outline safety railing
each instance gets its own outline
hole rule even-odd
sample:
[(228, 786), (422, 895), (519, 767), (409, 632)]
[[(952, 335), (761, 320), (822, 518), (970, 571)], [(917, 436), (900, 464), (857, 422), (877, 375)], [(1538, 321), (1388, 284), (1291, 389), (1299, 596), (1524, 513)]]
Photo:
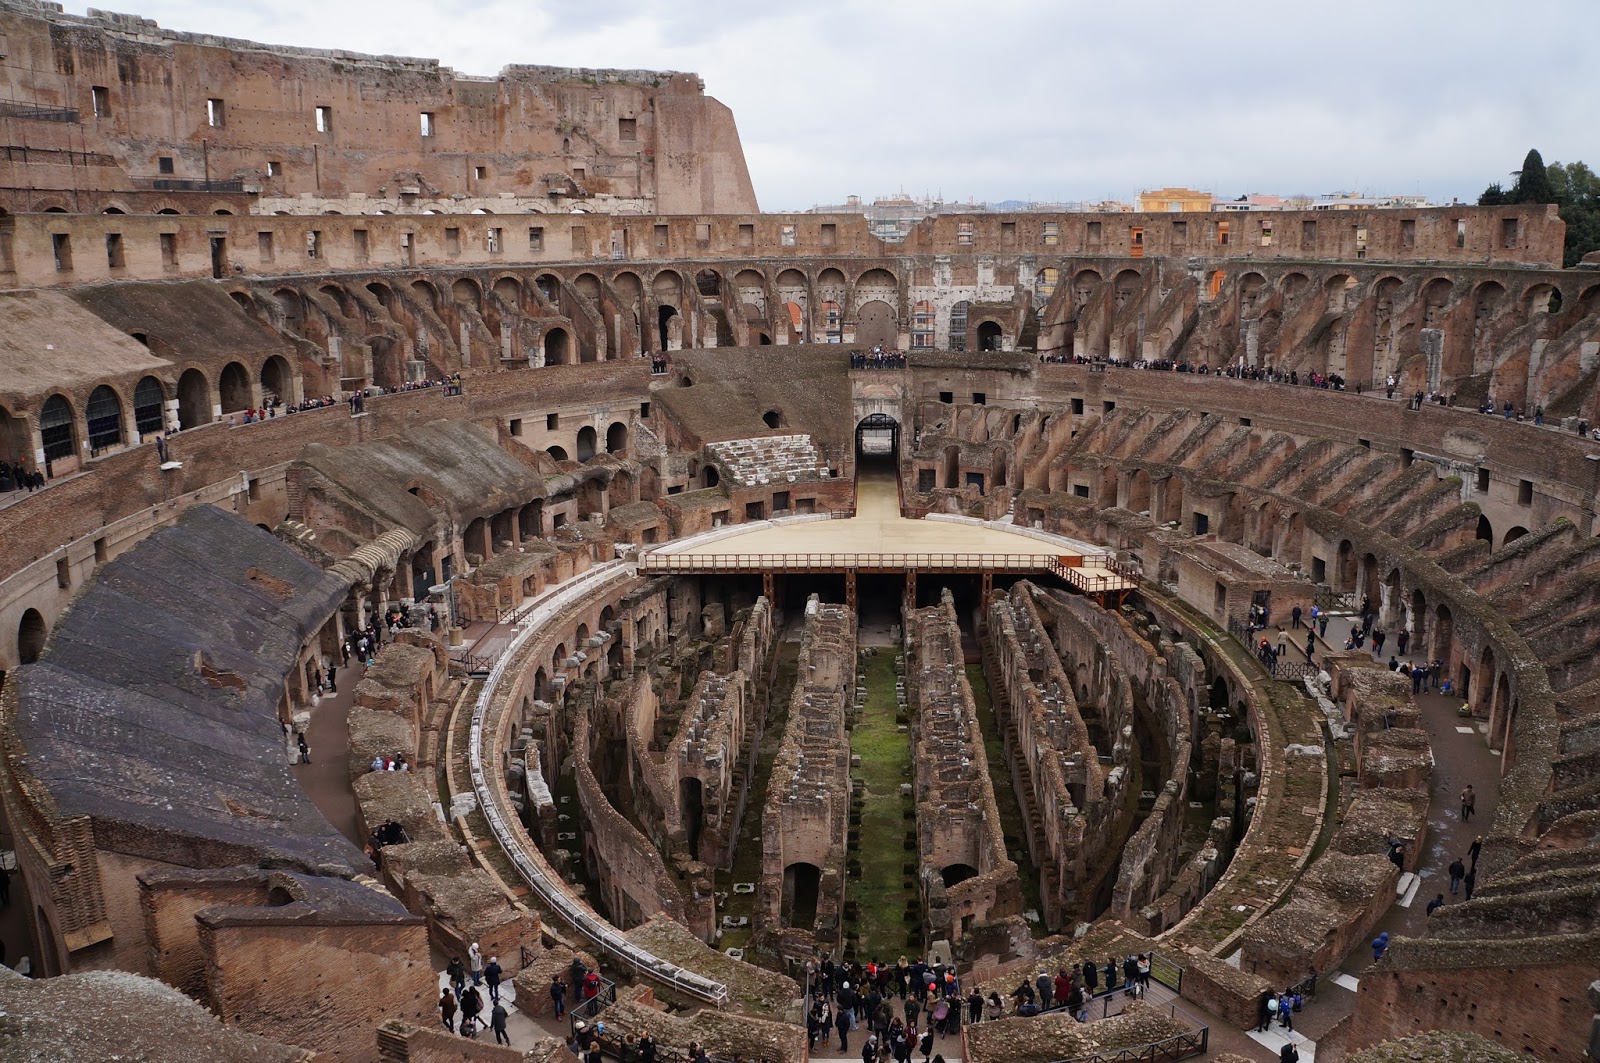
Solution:
[(1209, 1046), (1209, 1027), (1201, 1025), (1198, 1029), (1184, 1032), (1143, 1046), (1093, 1052), (1060, 1060), (1054, 1063), (1167, 1063), (1206, 1054)]
[[(1282, 656), (1273, 652), (1275, 633), (1272, 637), (1266, 634), (1268, 629), (1254, 628), (1237, 618), (1230, 618), (1227, 625), (1228, 632), (1250, 652), (1273, 679), (1293, 681), (1316, 676), (1320, 670), (1312, 661), (1287, 659), (1288, 655), (1300, 651), (1300, 645), (1292, 640), (1285, 643), (1286, 651)], [(1267, 643), (1263, 649), (1263, 639)]]
[[(488, 735), (499, 730), (488, 723), (497, 690), (522, 646), (539, 636), (541, 624), (531, 622), (513, 640), (492, 668), (473, 706), (470, 731), (469, 766), (478, 806), (499, 846), (540, 901), (554, 916), (613, 960), (688, 997), (721, 1006), (729, 1000), (728, 987), (653, 954), (626, 938), (619, 930), (573, 896), (521, 828), (507, 798), (502, 801), (503, 779), (491, 784), (491, 771), (498, 771), (498, 755), (491, 761), (484, 754)], [(559, 613), (633, 573), (621, 562), (592, 569), (557, 589), (532, 612), (545, 615)], [(499, 705), (500, 712), (510, 711), (508, 704)]]
[(846, 553), (653, 553), (642, 556), (638, 563), (639, 571), (645, 573), (749, 571), (848, 571), (852, 570), (1049, 572), (1061, 565), (1062, 558), (1047, 554), (929, 553), (890, 553), (850, 552)]

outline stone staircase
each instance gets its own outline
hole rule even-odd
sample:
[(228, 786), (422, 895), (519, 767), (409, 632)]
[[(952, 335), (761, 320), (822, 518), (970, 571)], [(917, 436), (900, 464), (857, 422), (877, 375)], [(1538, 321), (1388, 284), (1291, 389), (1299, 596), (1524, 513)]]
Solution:
[(712, 458), (722, 466), (736, 485), (748, 487), (829, 479), (828, 467), (808, 434), (794, 434), (732, 440), (708, 444), (706, 449)]

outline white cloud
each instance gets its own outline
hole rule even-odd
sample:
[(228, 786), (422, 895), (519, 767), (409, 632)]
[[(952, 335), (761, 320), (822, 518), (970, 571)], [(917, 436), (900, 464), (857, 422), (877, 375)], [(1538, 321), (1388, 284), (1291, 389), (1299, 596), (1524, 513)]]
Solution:
[(126, 0), (140, 14), (171, 28), (302, 46), (434, 57), (464, 73), (487, 74), (513, 63), (695, 70), (736, 116), (761, 204), (768, 210), (796, 209), (854, 194), (941, 191), (949, 198), (1128, 199), (1140, 188), (1182, 183), (1223, 193), (1358, 190), (1469, 198), (1516, 167), (1530, 145), (1550, 159), (1594, 158), (1593, 111), (1600, 5), (1590, 0), (1551, 0), (1534, 10), (1480, 0), (1352, 0), (1333, 6), (1253, 0), (1207, 5), (1158, 0), (1116, 5), (1086, 0), (825, 0), (794, 7), (713, 0), (460, 0), (448, 6), (413, 0), (283, 0), (220, 4), (212, 0)]

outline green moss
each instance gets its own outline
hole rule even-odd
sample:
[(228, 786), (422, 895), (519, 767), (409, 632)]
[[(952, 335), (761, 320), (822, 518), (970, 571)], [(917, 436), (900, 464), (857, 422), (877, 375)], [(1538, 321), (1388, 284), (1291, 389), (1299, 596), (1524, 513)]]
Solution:
[(910, 782), (911, 749), (908, 735), (897, 730), (894, 658), (886, 652), (863, 656), (866, 672), (867, 701), (851, 734), (851, 753), (861, 758), (861, 766), (852, 769), (852, 780), (863, 783), (860, 827), (855, 831), (860, 843), (853, 856), (860, 862), (861, 876), (848, 882), (846, 899), (855, 902), (856, 919), (845, 927), (860, 936), (856, 955), (864, 959), (876, 957), (891, 961), (907, 950), (907, 926), (902, 917), (907, 904), (920, 904), (914, 878), (908, 882), (903, 865), (916, 860), (914, 849), (909, 855), (904, 845), (907, 828), (904, 811), (912, 802), (900, 796), (900, 785)]

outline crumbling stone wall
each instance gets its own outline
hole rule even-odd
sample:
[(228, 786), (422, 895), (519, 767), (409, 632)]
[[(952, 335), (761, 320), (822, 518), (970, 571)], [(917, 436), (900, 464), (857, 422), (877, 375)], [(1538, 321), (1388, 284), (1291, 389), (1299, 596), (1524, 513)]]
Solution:
[[(850, 754), (845, 719), (856, 671), (856, 616), (842, 605), (822, 603), (814, 594), (806, 604), (804, 629), (785, 734), (774, 761), (763, 819), (761, 876), (757, 886), (756, 931), (775, 952), (804, 962), (818, 950), (831, 955), (841, 946), (850, 787)], [(795, 865), (809, 865), (818, 875), (815, 922), (807, 926), (790, 926), (783, 913), (793, 901), (794, 876), (788, 870)]]
[(959, 624), (950, 590), (944, 590), (939, 606), (909, 612), (905, 619), (910, 730), (923, 907), (930, 941), (946, 940), (959, 947), (975, 927), (1020, 914), (1022, 900), (1015, 862), (1009, 858), (971, 688), (966, 677)]
[(1012, 772), (1030, 824), (1029, 842), (1034, 861), (1041, 871), (1041, 897), (1046, 925), (1057, 926), (1069, 918), (1085, 916), (1088, 900), (1081, 892), (1109, 853), (1121, 848), (1116, 824), (1129, 796), (1129, 773), (1124, 766), (1111, 766), (1111, 750), (1098, 750), (1080, 713), (1074, 690), (1036, 606), (1033, 587), (1024, 581), (988, 602), (989, 668), (997, 720), (1005, 736)]

